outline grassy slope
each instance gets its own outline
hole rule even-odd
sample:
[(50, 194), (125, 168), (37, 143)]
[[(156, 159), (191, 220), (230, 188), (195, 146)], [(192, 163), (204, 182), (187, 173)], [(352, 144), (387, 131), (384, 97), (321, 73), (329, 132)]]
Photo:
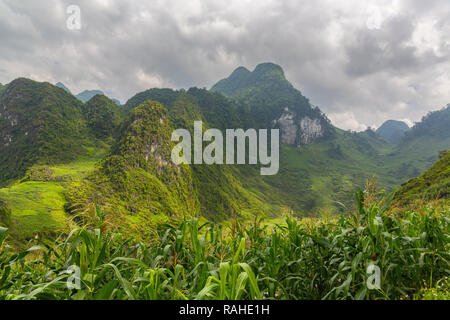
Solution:
[(396, 195), (395, 201), (399, 204), (406, 204), (415, 201), (426, 201), (446, 199), (450, 198), (450, 152), (442, 155), (441, 159), (434, 164), (431, 168), (418, 177), (410, 180), (401, 186)]
[[(332, 139), (318, 142), (314, 144), (298, 148), (286, 146), (282, 146), (280, 160), (280, 172), (278, 176), (263, 178), (255, 177), (256, 181), (264, 180), (271, 185), (277, 187), (269, 193), (272, 197), (276, 193), (279, 200), (299, 211), (310, 214), (318, 209), (335, 208), (341, 208), (340, 203), (351, 206), (351, 193), (357, 189), (363, 187), (367, 178), (374, 177), (379, 186), (391, 190), (410, 178), (416, 177), (429, 168), (437, 159), (437, 150), (450, 148), (450, 139), (439, 139), (432, 137), (417, 137), (399, 148), (382, 143), (377, 139), (362, 133), (368, 144), (361, 142), (357, 136), (337, 130), (337, 135)], [(253, 188), (258, 189), (257, 183)], [(342, 150), (340, 154), (335, 150)]]
[[(375, 177), (378, 184), (390, 190), (410, 178), (418, 175), (429, 167), (437, 158), (437, 151), (445, 147), (450, 147), (450, 141), (431, 137), (416, 137), (400, 147), (388, 143), (372, 132), (350, 133), (332, 127), (327, 137), (312, 144), (299, 147), (281, 146), (280, 155), (280, 173), (272, 177), (261, 177), (258, 166), (244, 166), (213, 168), (194, 170), (194, 177), (198, 175), (197, 183), (201, 202), (209, 204), (204, 212), (209, 217), (219, 217), (234, 216), (234, 208), (239, 207), (243, 216), (251, 213), (275, 215), (284, 210), (292, 210), (299, 214), (313, 214), (322, 209), (343, 210), (342, 203), (346, 206), (351, 205), (351, 192), (363, 187), (367, 178)], [(192, 88), (185, 93), (178, 92), (168, 89), (152, 89), (139, 94), (129, 100), (126, 107), (130, 109), (147, 99), (161, 101), (169, 110), (172, 115), (176, 114), (184, 119), (185, 123), (175, 123), (177, 128), (191, 128), (193, 120), (202, 119), (208, 123), (209, 127), (224, 128), (246, 127), (257, 114), (267, 115), (267, 112), (254, 112), (250, 120), (247, 113), (238, 113), (247, 107), (233, 103), (219, 95), (200, 89)], [(263, 74), (256, 72), (252, 77), (246, 68), (239, 68), (232, 76), (232, 81), (221, 81), (224, 90), (214, 89), (232, 96), (243, 86), (252, 88), (256, 85), (259, 89), (248, 92), (244, 90), (238, 95), (246, 102), (256, 108), (262, 105), (273, 111), (285, 104), (298, 105), (300, 112), (309, 113), (308, 101), (285, 80), (281, 69), (269, 64)], [(194, 111), (187, 116), (182, 112), (190, 107)], [(243, 195), (247, 203), (242, 203), (237, 195)], [(239, 82), (239, 77), (243, 77), (246, 83)], [(240, 85), (234, 86), (237, 81)]]
[[(389, 189), (398, 185), (404, 174), (389, 174), (390, 171), (399, 173), (399, 169), (405, 161), (402, 155), (394, 153), (392, 148), (382, 144), (377, 146), (377, 139), (369, 140), (379, 154), (370, 154), (355, 142), (355, 136), (338, 130), (337, 135), (333, 140), (326, 140), (299, 148), (281, 145), (280, 170), (278, 175), (271, 177), (263, 177), (259, 175), (259, 169), (254, 166), (245, 166), (238, 168), (229, 168), (224, 172), (230, 186), (244, 186), (235, 191), (249, 201), (238, 204), (242, 217), (248, 217), (254, 214), (275, 217), (287, 209), (302, 214), (313, 215), (322, 210), (334, 210), (343, 208), (340, 204), (351, 205), (351, 193), (364, 185), (366, 179), (373, 175), (380, 185)], [(94, 170), (96, 163), (106, 154), (105, 149), (91, 149), (90, 156), (81, 158), (71, 163), (49, 167), (53, 173), (52, 182), (32, 181), (17, 182), (6, 188), (0, 189), (0, 199), (4, 201), (12, 211), (13, 224), (11, 229), (12, 233), (26, 238), (38, 233), (51, 231), (65, 226), (66, 216), (64, 211), (65, 197), (65, 188), (70, 181), (82, 181), (85, 176)], [(417, 151), (418, 147), (434, 149), (438, 146), (423, 143), (419, 145), (415, 143), (404, 148), (403, 152), (410, 152), (410, 157), (419, 156), (430, 158), (425, 152)], [(427, 164), (417, 160), (411, 162), (414, 167), (426, 169)], [(336, 154), (335, 150), (337, 145), (342, 149), (342, 155)], [(204, 187), (208, 189), (208, 184), (203, 180)], [(239, 183), (232, 183), (239, 176)], [(218, 212), (210, 212), (211, 217)], [(234, 190), (227, 190), (229, 195)], [(441, 141), (442, 146), (447, 143)]]
[(38, 233), (44, 233), (51, 232), (64, 227), (67, 225), (67, 217), (64, 208), (66, 202), (65, 197), (65, 188), (69, 182), (80, 181), (89, 173), (93, 171), (97, 162), (106, 154), (107, 146), (97, 149), (91, 148), (88, 156), (81, 157), (75, 161), (67, 164), (57, 165), (48, 167), (52, 172), (52, 176), (51, 181), (18, 181), (0, 190), (0, 199), (4, 201), (11, 210), (12, 215), (11, 236), (19, 238), (28, 238), (33, 236)]
[(438, 160), (438, 151), (448, 149), (450, 148), (450, 137), (446, 138), (442, 138), (429, 136), (421, 136), (413, 139), (402, 145), (394, 152), (386, 154), (384, 162), (389, 174), (393, 175), (397, 179), (404, 181), (412, 177), (416, 177), (429, 168)]
[(342, 204), (347, 206), (351, 205), (351, 195), (353, 191), (364, 186), (366, 179), (373, 176), (383, 185), (391, 188), (400, 181), (392, 180), (383, 167), (383, 157), (379, 152), (389, 152), (392, 147), (382, 143), (376, 138), (369, 136), (363, 138), (367, 140), (361, 140), (361, 134), (351, 134), (337, 129), (335, 137), (319, 141), (313, 144), (303, 146), (299, 148), (290, 146), (282, 145), (280, 152), (280, 170), (278, 175), (270, 177), (261, 177), (256, 168), (246, 167), (247, 172), (243, 172), (245, 186), (254, 192), (261, 195), (266, 201), (291, 210), (297, 213), (314, 214), (321, 210), (330, 210), (343, 209)]
[(0, 189), (0, 198), (5, 201), (12, 212), (12, 219), (11, 232), (16, 235), (21, 234), (24, 238), (29, 237), (37, 233), (47, 232), (56, 229), (61, 228), (64, 224), (65, 219), (63, 190), (65, 189), (59, 183), (53, 182), (42, 182), (30, 181), (32, 182), (18, 183), (8, 188)]

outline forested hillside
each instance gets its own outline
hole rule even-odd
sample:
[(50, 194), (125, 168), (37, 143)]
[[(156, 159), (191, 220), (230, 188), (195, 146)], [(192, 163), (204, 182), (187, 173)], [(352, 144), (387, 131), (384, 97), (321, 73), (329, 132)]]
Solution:
[(379, 135), (388, 142), (395, 144), (397, 144), (403, 139), (405, 135), (410, 129), (406, 123), (401, 121), (389, 120), (385, 122), (375, 131)]
[[(144, 226), (167, 220), (174, 216), (199, 215), (218, 222), (234, 217), (246, 219), (256, 216), (276, 217), (288, 211), (298, 216), (316, 216), (325, 212), (338, 213), (352, 207), (352, 193), (363, 186), (368, 178), (374, 178), (381, 187), (391, 190), (408, 179), (418, 176), (435, 161), (439, 150), (448, 149), (450, 145), (448, 130), (448, 107), (430, 114), (414, 126), (397, 145), (387, 142), (371, 129), (358, 133), (340, 130), (332, 125), (325, 115), (288, 82), (281, 67), (269, 62), (257, 66), (253, 72), (241, 67), (234, 71), (229, 78), (219, 81), (211, 90), (192, 88), (188, 90), (152, 89), (136, 94), (122, 108), (104, 95), (96, 95), (83, 104), (67, 91), (58, 87), (25, 79), (18, 79), (2, 87), (0, 126), (2, 135), (0, 176), (8, 188), (0, 189), (0, 199), (14, 234), (25, 238), (36, 232), (50, 232), (64, 226), (64, 218), (84, 212), (95, 214), (94, 203), (110, 219), (141, 237)], [(192, 131), (195, 120), (202, 120), (206, 128), (279, 128), (281, 133), (280, 170), (276, 176), (261, 176), (258, 165), (227, 166), (223, 165), (196, 165), (174, 166), (170, 161), (171, 132), (180, 127)]]
[(41, 83), (21, 78), (10, 83), (0, 96), (1, 109), (0, 114), (0, 185), (8, 180), (21, 177), (30, 166), (39, 163), (62, 163), (74, 160), (80, 155), (85, 154), (87, 146), (92, 144), (82, 113), (82, 104), (74, 97), (65, 91), (48, 83)]

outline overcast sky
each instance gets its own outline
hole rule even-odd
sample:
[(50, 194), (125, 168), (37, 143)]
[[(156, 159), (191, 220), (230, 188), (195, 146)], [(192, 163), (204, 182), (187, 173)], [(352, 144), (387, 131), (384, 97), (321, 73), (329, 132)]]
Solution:
[[(0, 83), (7, 83), (18, 77), (28, 77), (39, 81), (62, 82), (75, 93), (88, 89), (100, 89), (124, 102), (137, 92), (153, 87), (187, 88), (193, 86), (210, 88), (215, 82), (227, 76), (237, 67), (242, 65), (252, 70), (260, 62), (273, 62), (282, 66), (288, 79), (306, 96), (326, 113), (335, 125), (344, 129), (362, 130), (369, 126), (378, 126), (387, 119), (402, 119), (411, 124), (431, 110), (439, 109), (450, 102), (450, 0), (363, 0), (310, 0), (306, 1), (250, 0), (176, 0), (100, 0), (70, 1), (48, 0), (0, 0)], [(73, 3), (81, 8), (81, 30), (70, 30), (67, 26), (67, 7)]]

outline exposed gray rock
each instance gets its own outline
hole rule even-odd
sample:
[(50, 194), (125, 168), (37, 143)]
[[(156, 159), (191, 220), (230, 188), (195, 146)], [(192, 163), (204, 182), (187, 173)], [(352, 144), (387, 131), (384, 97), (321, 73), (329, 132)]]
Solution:
[(307, 116), (303, 117), (299, 119), (296, 113), (289, 110), (289, 108), (285, 108), (282, 114), (279, 119), (273, 121), (274, 126), (278, 127), (280, 130), (280, 139), (282, 143), (289, 145), (293, 145), (300, 146), (306, 144), (311, 144), (324, 135), (324, 130), (321, 124), (319, 119), (312, 119)]
[(279, 126), (280, 130), (281, 142), (285, 144), (292, 145), (296, 144), (298, 127), (295, 125), (295, 121), (296, 115), (287, 108), (286, 107), (284, 111), (279, 119), (274, 122)]
[(312, 143), (319, 138), (323, 136), (323, 129), (318, 119), (310, 119), (310, 118), (306, 116), (306, 117), (302, 118), (300, 122), (300, 131), (301, 133), (300, 138), (300, 142), (303, 144), (310, 144)]

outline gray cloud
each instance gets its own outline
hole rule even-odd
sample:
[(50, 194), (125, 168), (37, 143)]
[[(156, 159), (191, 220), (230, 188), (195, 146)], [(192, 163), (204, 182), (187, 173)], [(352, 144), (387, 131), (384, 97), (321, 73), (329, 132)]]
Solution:
[[(241, 65), (252, 68), (261, 62), (271, 61), (282, 65), (289, 80), (326, 113), (330, 116), (334, 124), (345, 129), (363, 129), (367, 126), (378, 126), (387, 119), (402, 119), (417, 121), (430, 110), (436, 109), (450, 102), (450, 2), (446, 0), (423, 1), (417, 0), (278, 1), (274, 0), (244, 1), (240, 0), (224, 1), (175, 0), (153, 1), (88, 0), (72, 1), (0, 0), (0, 83), (6, 83), (19, 76), (26, 76), (40, 81), (63, 82), (75, 93), (87, 89), (100, 89), (113, 95), (124, 101), (139, 91), (152, 87), (209, 87)], [(74, 31), (66, 29), (66, 7), (71, 4), (80, 5), (82, 15), (82, 30)]]

